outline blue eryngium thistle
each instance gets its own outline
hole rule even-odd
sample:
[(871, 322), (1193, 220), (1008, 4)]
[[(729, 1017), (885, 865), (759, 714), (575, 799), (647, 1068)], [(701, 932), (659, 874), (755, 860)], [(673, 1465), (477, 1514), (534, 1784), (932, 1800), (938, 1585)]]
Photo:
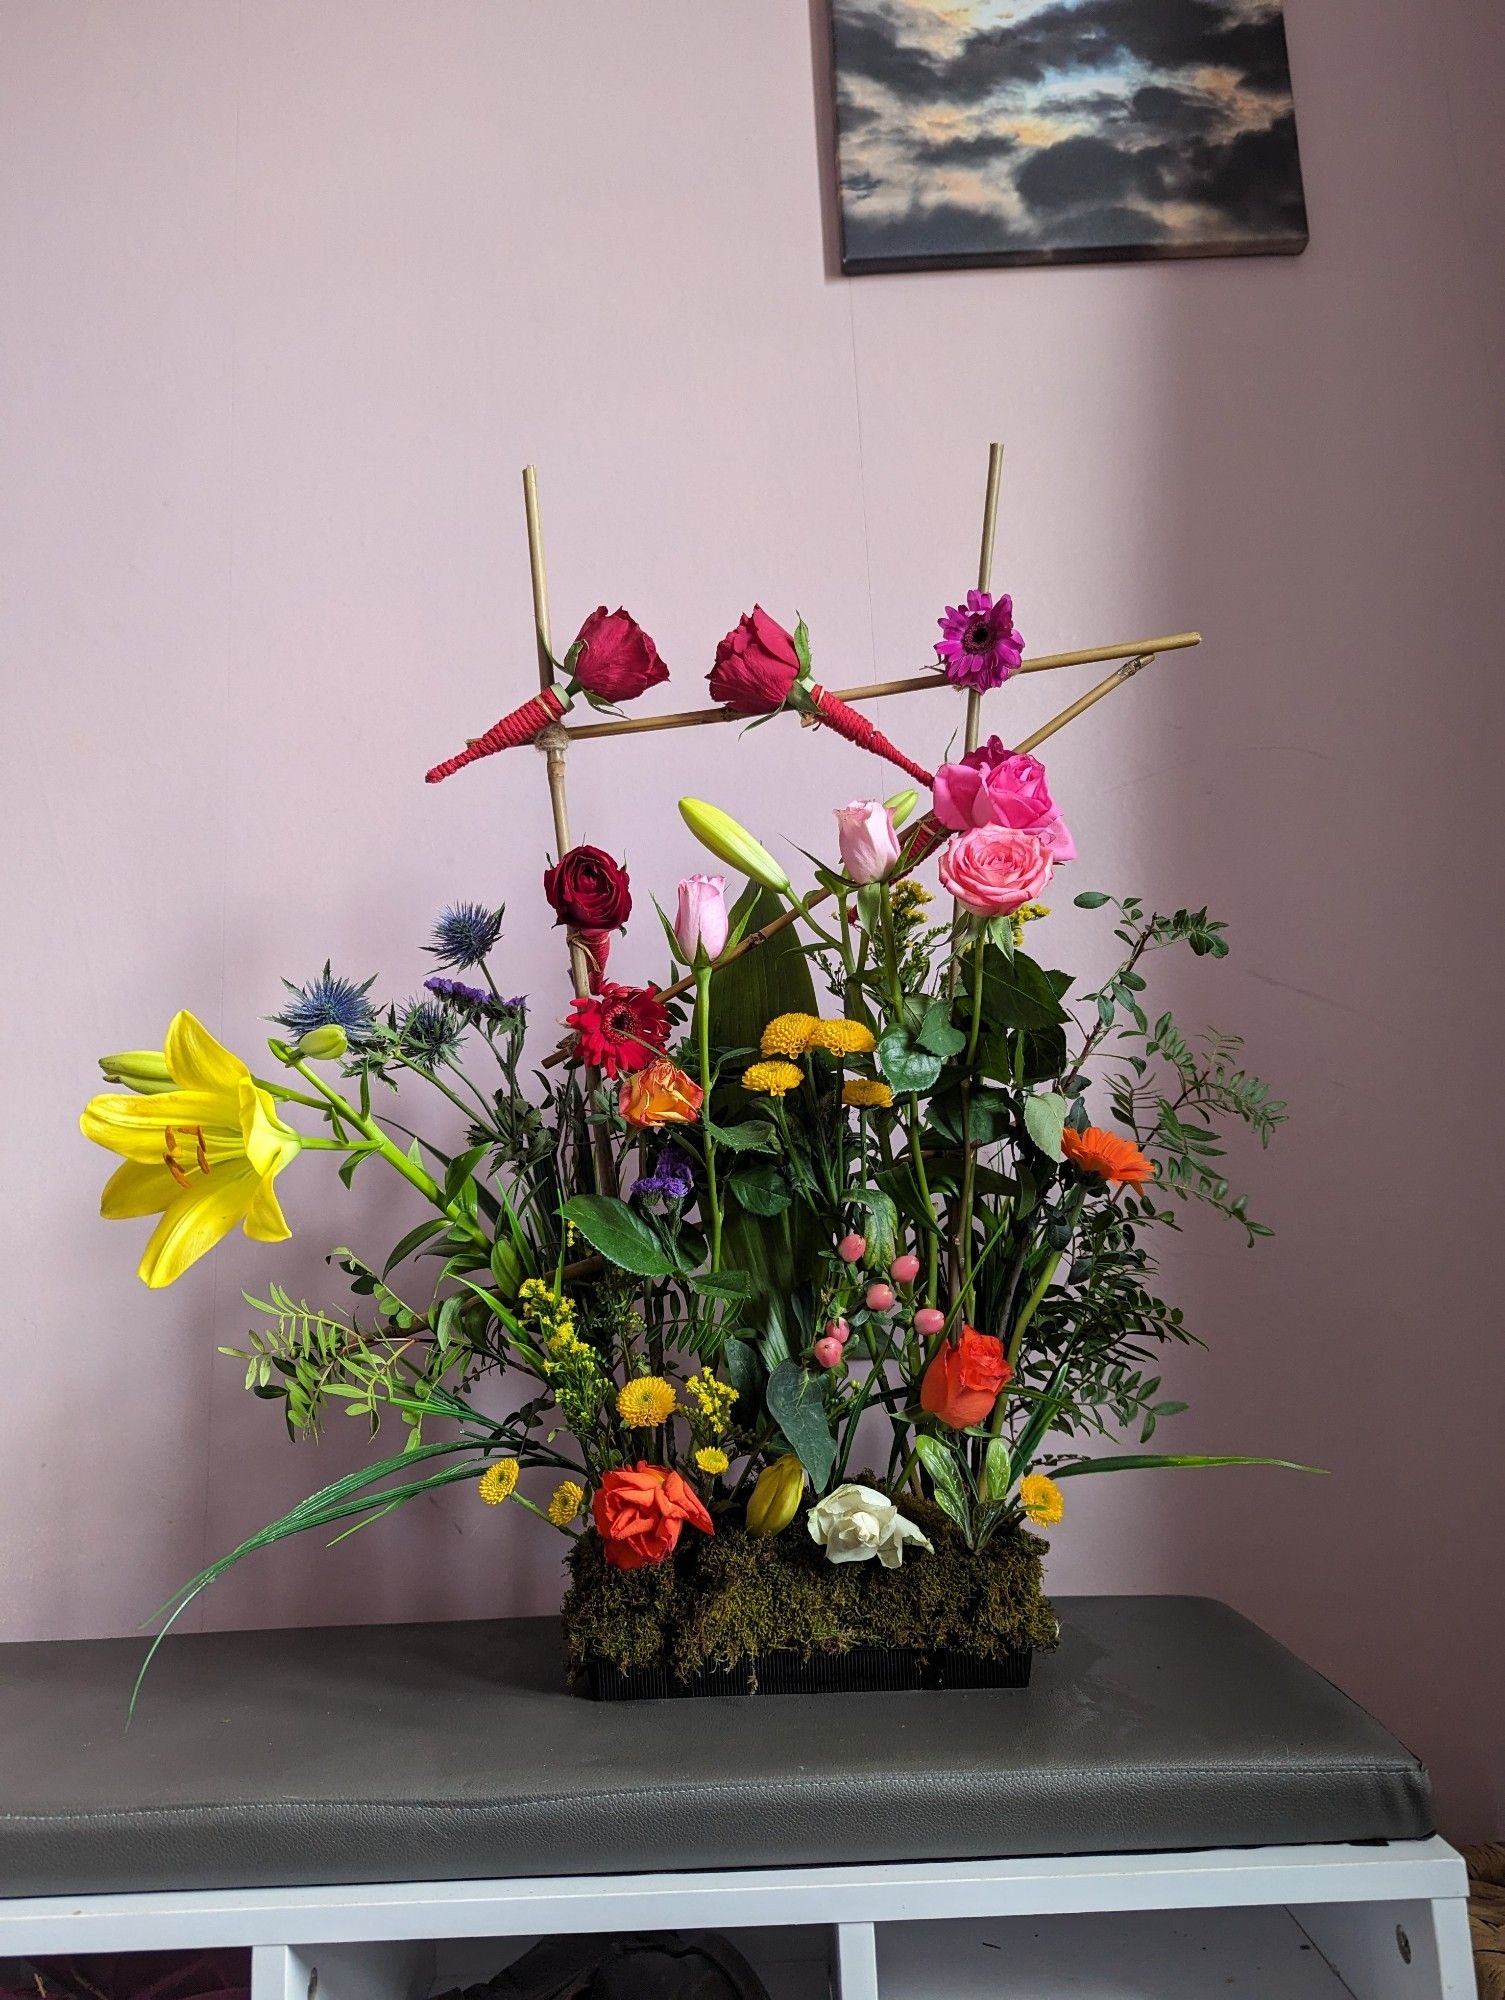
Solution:
[(375, 975), (360, 984), (333, 974), (328, 959), (320, 975), (301, 987), (286, 979), (282, 981), (290, 997), (271, 1020), (295, 1039), (321, 1027), (336, 1026), (344, 1030), (352, 1047), (358, 1046), (369, 1034), (375, 1020), (374, 1006), (366, 997)]
[(477, 902), (460, 902), (446, 908), (435, 924), (432, 941), (425, 949), (435, 957), (440, 966), (461, 970), (480, 965), (496, 944), (501, 932), (504, 910), (500, 906), (494, 911)]
[(445, 1005), (429, 1001), (409, 1002), (402, 1011), (397, 1024), (397, 1046), (401, 1058), (419, 1068), (433, 1070), (454, 1059), (459, 1052), (463, 1035), (463, 1025)]

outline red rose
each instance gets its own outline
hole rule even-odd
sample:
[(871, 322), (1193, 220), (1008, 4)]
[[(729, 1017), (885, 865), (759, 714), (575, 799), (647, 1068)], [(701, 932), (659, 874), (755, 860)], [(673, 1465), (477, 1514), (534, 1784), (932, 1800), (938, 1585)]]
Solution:
[(545, 870), (543, 881), (544, 891), (559, 924), (585, 930), (607, 930), (622, 927), (630, 915), (632, 905), (627, 871), (602, 849), (582, 844), (567, 851), (554, 866)]
[(662, 1056), (670, 1028), (670, 1017), (653, 988), (634, 988), (603, 980), (592, 995), (575, 999), (566, 1023), (577, 1032), (579, 1057), (587, 1066), (602, 1070), (609, 1079), (643, 1070)]
[(711, 699), (744, 715), (773, 713), (783, 705), (802, 669), (792, 636), (757, 605), (718, 645), (709, 679)]
[(573, 678), (587, 693), (612, 703), (630, 700), (668, 678), (668, 669), (661, 659), (654, 641), (623, 608), (609, 614), (603, 604), (586, 618), (574, 643), (579, 649), (572, 667)]
[(673, 1553), (685, 1523), (710, 1536), (715, 1533), (713, 1522), (702, 1502), (678, 1472), (641, 1461), (634, 1467), (621, 1467), (606, 1473), (592, 1499), (591, 1512), (608, 1564), (627, 1571), (657, 1564)]
[(927, 1367), (922, 1379), (920, 1401), (923, 1409), (951, 1428), (962, 1429), (985, 1422), (991, 1413), (999, 1393), (1013, 1373), (1000, 1340), (963, 1323), (958, 1343), (943, 1343)]

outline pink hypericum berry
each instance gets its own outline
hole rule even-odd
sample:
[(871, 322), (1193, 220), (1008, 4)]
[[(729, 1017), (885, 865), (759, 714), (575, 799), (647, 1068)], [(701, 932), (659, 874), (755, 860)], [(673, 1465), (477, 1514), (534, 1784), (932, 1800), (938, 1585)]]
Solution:
[(864, 1258), (867, 1247), (865, 1238), (859, 1234), (849, 1233), (838, 1243), (837, 1250), (840, 1258), (850, 1264), (856, 1264)]
[(917, 1277), (920, 1269), (920, 1259), (914, 1253), (904, 1253), (894, 1259), (891, 1265), (891, 1274), (895, 1281), (901, 1284), (912, 1284)]
[(832, 1318), (826, 1322), (823, 1331), (825, 1338), (844, 1346), (850, 1336), (850, 1328), (846, 1318)]
[(931, 1306), (918, 1308), (913, 1317), (913, 1322), (916, 1332), (927, 1338), (935, 1336), (943, 1330), (945, 1323), (945, 1314), (938, 1308)]
[(871, 1310), (877, 1312), (888, 1312), (895, 1306), (895, 1295), (891, 1287), (881, 1282), (876, 1282), (868, 1286), (865, 1296), (866, 1305)]
[(827, 1334), (814, 1341), (813, 1350), (814, 1358), (821, 1367), (829, 1369), (839, 1364), (842, 1358), (843, 1346), (841, 1341)]

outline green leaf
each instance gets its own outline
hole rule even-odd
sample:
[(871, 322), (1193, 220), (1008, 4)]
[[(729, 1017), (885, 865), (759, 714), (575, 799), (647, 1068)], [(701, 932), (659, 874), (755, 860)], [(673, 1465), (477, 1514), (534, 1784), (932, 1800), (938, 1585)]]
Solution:
[(1007, 1443), (1001, 1438), (992, 1438), (986, 1447), (982, 1484), (982, 1497), (989, 1502), (997, 1503), (1006, 1499), (1012, 1482), (1012, 1461)]
[(1061, 1138), (1068, 1107), (1068, 1099), (1057, 1093), (1040, 1093), (1027, 1096), (1024, 1101), (1024, 1124), (1031, 1140), (1047, 1158), (1059, 1161), (1063, 1156)]
[[(811, 972), (793, 925), (717, 970), (711, 981), (710, 1028), (712, 1042), (719, 1048), (757, 1048), (768, 1021), (787, 1011), (819, 1015)], [(732, 908), (733, 926), (744, 923), (748, 931), (757, 930), (782, 913), (781, 900), (761, 885), (750, 884)]]
[(1327, 1469), (1276, 1458), (1232, 1455), (1175, 1455), (1130, 1454), (1120, 1456), (1079, 1460), (1052, 1467), (1051, 1477), (1055, 1479), (1089, 1473), (1136, 1469), (1177, 1468), (1191, 1469), (1226, 1466), (1259, 1466), (1293, 1470), (1327, 1476)]
[(934, 1437), (922, 1435), (916, 1439), (917, 1453), (931, 1479), (936, 1502), (966, 1535), (969, 1531), (971, 1511), (966, 1482), (961, 1468), (949, 1447)]
[(870, 1267), (887, 1267), (897, 1251), (898, 1212), (893, 1199), (887, 1194), (873, 1189), (851, 1189), (843, 1193), (844, 1202), (863, 1211), (868, 1219), (863, 1232), (868, 1243), (867, 1260)]
[(906, 1093), (928, 1091), (937, 1080), (942, 1068), (942, 1058), (919, 1046), (906, 1028), (895, 1025), (878, 1039), (876, 1051), (877, 1063), (883, 1075), (896, 1091)]
[(733, 1152), (750, 1151), (772, 1151), (776, 1142), (773, 1129), (765, 1120), (752, 1119), (729, 1125), (708, 1124), (707, 1128), (717, 1145)]
[(733, 1270), (691, 1276), (689, 1282), (696, 1293), (706, 1297), (730, 1300), (740, 1300), (751, 1295), (754, 1280), (747, 1273)]
[(737, 1168), (728, 1178), (729, 1191), (741, 1207), (749, 1214), (762, 1217), (773, 1217), (781, 1214), (791, 1205), (792, 1193), (788, 1180), (773, 1161), (758, 1161), (747, 1166)]
[(817, 1493), (822, 1492), (834, 1463), (837, 1449), (825, 1411), (825, 1378), (810, 1372), (791, 1359), (781, 1362), (770, 1375), (766, 1393), (767, 1408), (805, 1468)]
[(943, 1059), (958, 1053), (966, 1046), (966, 1035), (950, 1023), (950, 1003), (942, 999), (936, 999), (930, 1003), (913, 1038), (922, 1048)]
[(991, 944), (985, 952), (983, 974), (983, 1016), (992, 1032), (1004, 1027), (1034, 1032), (1046, 1031), (1063, 1023), (1066, 1017), (1053, 981), (1038, 964), (1020, 951), (1009, 961)]
[(386, 1277), (416, 1250), (446, 1229), (446, 1222), (441, 1218), (434, 1218), (421, 1223), (404, 1235), (394, 1247), (383, 1266), (382, 1277)]
[(1075, 906), (1084, 909), (1093, 910), (1101, 907), (1112, 899), (1105, 893), (1097, 891), (1084, 891), (1077, 894), (1073, 899)]
[(563, 1205), (563, 1214), (607, 1261), (638, 1276), (668, 1276), (676, 1272), (677, 1264), (654, 1229), (626, 1203), (614, 1197), (598, 1195), (577, 1195)]
[(473, 1147), (452, 1159), (445, 1172), (443, 1190), (446, 1200), (453, 1201), (459, 1196), (461, 1190), (470, 1179), (474, 1171), (493, 1149), (492, 1144), (488, 1142)]
[(739, 1402), (744, 1412), (754, 1412), (762, 1400), (766, 1371), (756, 1349), (750, 1342), (734, 1336), (725, 1340), (720, 1357), (728, 1380), (738, 1393)]

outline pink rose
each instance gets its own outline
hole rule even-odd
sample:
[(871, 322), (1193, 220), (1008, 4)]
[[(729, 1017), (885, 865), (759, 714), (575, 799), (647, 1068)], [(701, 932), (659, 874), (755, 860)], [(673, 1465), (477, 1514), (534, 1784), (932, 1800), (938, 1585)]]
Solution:
[(801, 671), (793, 636), (757, 605), (719, 642), (708, 681), (711, 700), (731, 708), (738, 714), (751, 716), (776, 712), (784, 703)]
[(849, 879), (861, 887), (882, 881), (894, 870), (900, 858), (900, 847), (892, 810), (881, 801), (855, 801), (835, 811), (843, 867)]
[(1027, 753), (1010, 751), (997, 736), (958, 762), (941, 765), (934, 778), (934, 813), (943, 825), (955, 831), (983, 825), (999, 825), (1033, 833), (1047, 846), (1056, 864), (1078, 858), (1072, 838), (1049, 793), (1043, 763)]
[(956, 834), (941, 851), (938, 868), (941, 883), (963, 907), (983, 918), (1008, 915), (1036, 899), (1049, 883), (1053, 872), (1051, 852), (1038, 835), (1002, 825), (984, 825)]
[(729, 934), (729, 916), (725, 896), (726, 880), (724, 875), (693, 874), (679, 882), (677, 909), (674, 926), (676, 940), (685, 958), (693, 963), (702, 948), (708, 961), (716, 959), (726, 947)]

